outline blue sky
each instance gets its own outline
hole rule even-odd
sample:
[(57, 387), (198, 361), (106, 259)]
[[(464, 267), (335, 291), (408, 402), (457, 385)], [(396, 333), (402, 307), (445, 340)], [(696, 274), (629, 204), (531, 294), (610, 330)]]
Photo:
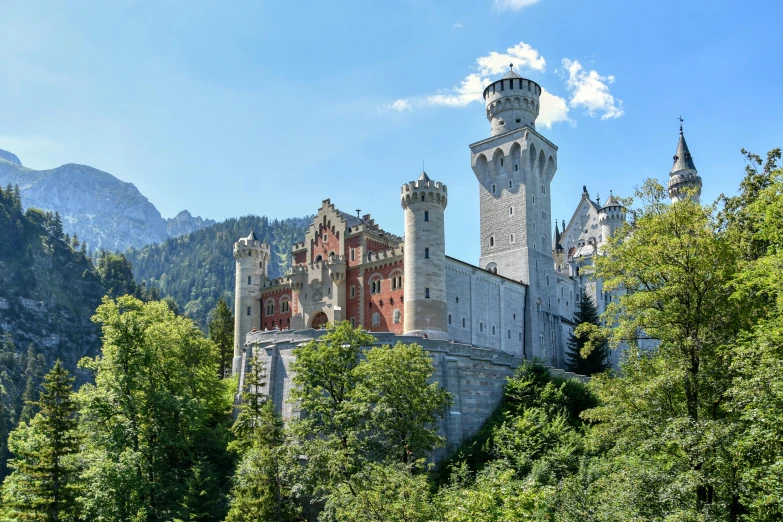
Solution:
[(535, 80), (547, 91), (537, 129), (559, 147), (559, 167), (552, 186), (553, 218), (569, 220), (585, 183), (593, 196), (627, 195), (648, 176), (666, 180), (677, 141), (678, 115), (682, 114), (689, 146), (704, 183), (703, 201), (735, 191), (743, 172), (741, 146), (761, 154), (783, 142), (779, 24), (783, 6), (767, 1), (508, 0), (344, 2), (333, 0), (298, 2), (3, 2), (0, 6), (0, 147), (16, 153), (25, 165), (42, 170), (70, 162), (89, 164), (135, 184), (168, 218), (183, 209), (217, 220), (252, 213), (282, 218), (313, 213), (327, 197), (344, 210), (370, 212), (386, 230), (402, 233), (399, 185), (418, 176), (423, 159), (429, 175), (450, 185), (446, 251), (469, 262), (477, 262), (479, 241), (478, 188), (469, 165), (469, 144), (489, 136), (489, 126), (475, 86), (498, 76), (511, 57), (522, 75)]

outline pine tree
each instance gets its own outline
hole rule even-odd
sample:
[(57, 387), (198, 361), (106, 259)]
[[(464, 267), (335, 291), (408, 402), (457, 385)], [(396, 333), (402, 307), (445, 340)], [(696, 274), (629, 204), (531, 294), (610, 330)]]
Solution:
[(25, 386), (22, 396), (23, 405), (20, 416), (20, 422), (29, 422), (37, 412), (37, 403), (34, 401), (39, 392), (40, 385), (43, 379), (46, 365), (45, 359), (43, 355), (37, 353), (33, 345), (29, 345), (26, 360), (26, 366), (24, 374)]
[(227, 377), (227, 372), (231, 367), (233, 355), (234, 335), (234, 319), (224, 299), (220, 298), (211, 314), (211, 320), (208, 326), (210, 340), (211, 340), (217, 345), (220, 355), (220, 377)]
[(51, 233), (57, 240), (62, 240), (64, 232), (62, 220), (60, 214), (56, 211), (54, 214), (51, 224)]
[[(567, 354), (568, 358), (567, 369), (575, 373), (588, 376), (605, 371), (609, 368), (608, 357), (608, 346), (606, 342), (592, 350), (586, 358), (582, 356), (582, 350), (587, 342), (586, 337), (578, 337), (572, 332), (567, 343)], [(578, 324), (589, 323), (597, 326), (601, 324), (597, 308), (590, 295), (583, 291), (581, 297), (579, 310), (574, 316), (574, 322)]]
[(77, 511), (78, 469), (74, 455), (78, 452), (79, 444), (76, 415), (77, 405), (72, 397), (74, 380), (58, 360), (52, 370), (46, 375), (37, 405), (40, 411), (29, 424), (23, 423), (9, 436), (9, 446), (15, 458), (8, 462), (13, 471), (3, 484), (3, 503), (7, 510), (6, 514), (16, 520), (36, 520), (51, 522), (75, 520)]

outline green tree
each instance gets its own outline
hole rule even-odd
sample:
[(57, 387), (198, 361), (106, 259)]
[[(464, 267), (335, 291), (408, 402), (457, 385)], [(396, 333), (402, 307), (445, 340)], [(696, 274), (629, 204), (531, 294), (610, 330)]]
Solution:
[[(224, 473), (214, 481), (215, 490), (208, 493), (214, 498), (222, 497), (227, 486), (230, 469), (224, 464), (231, 407), (230, 395), (217, 375), (218, 357), (216, 348), (189, 319), (174, 315), (162, 301), (144, 303), (128, 295), (114, 300), (106, 297), (93, 318), (103, 328), (103, 348), (101, 357), (81, 360), (81, 366), (94, 372), (94, 384), (85, 384), (79, 391), (84, 429), (90, 436), (83, 456), (87, 464), (84, 503), (86, 515), (91, 519), (114, 520), (170, 520), (189, 516), (185, 508), (195, 500), (188, 490), (198, 484), (209, 485), (196, 477), (210, 465)], [(222, 513), (212, 513), (212, 519), (219, 519)]]
[(131, 265), (127, 258), (121, 254), (115, 254), (102, 250), (99, 255), (97, 267), (97, 271), (101, 278), (102, 284), (109, 296), (115, 298), (124, 295), (136, 295), (137, 287), (134, 279)]
[(76, 500), (79, 489), (79, 471), (78, 462), (74, 457), (79, 448), (78, 422), (76, 416), (77, 406), (72, 397), (73, 380), (58, 360), (52, 370), (46, 375), (37, 405), (40, 411), (29, 424), (23, 423), (10, 435), (9, 444), (14, 457), (8, 464), (13, 471), (3, 484), (3, 503), (6, 508), (6, 516), (16, 520), (68, 521), (77, 519), (78, 507)]
[(234, 344), (234, 318), (224, 299), (220, 298), (210, 315), (211, 318), (208, 327), (209, 336), (212, 341), (218, 348), (220, 359), (220, 377), (227, 377), (232, 365)]
[(267, 385), (263, 362), (253, 357), (253, 361), (245, 375), (245, 389), (242, 395), (242, 404), (233, 428), (236, 438), (229, 447), (242, 457), (235, 473), (227, 522), (261, 521), (272, 520), (284, 521), (297, 519), (299, 510), (292, 493), (291, 469), (298, 465), (292, 455), (286, 451), (282, 418), (274, 411), (274, 405), (263, 392), (263, 388)]
[(29, 422), (33, 417), (36, 412), (37, 403), (34, 401), (39, 392), (39, 388), (44, 378), (46, 363), (44, 356), (36, 352), (34, 345), (31, 344), (28, 349), (26, 360), (27, 363), (24, 374), (25, 386), (22, 396), (23, 405), (20, 416), (20, 422)]
[[(588, 340), (586, 335), (579, 335), (572, 332), (567, 342), (567, 369), (575, 373), (588, 376), (605, 371), (609, 368), (608, 354), (608, 344), (604, 341), (593, 343), (588, 354), (584, 349)], [(578, 325), (585, 323), (590, 325), (601, 326), (600, 319), (597, 308), (591, 296), (583, 291), (581, 297), (578, 311), (574, 316), (573, 321)]]

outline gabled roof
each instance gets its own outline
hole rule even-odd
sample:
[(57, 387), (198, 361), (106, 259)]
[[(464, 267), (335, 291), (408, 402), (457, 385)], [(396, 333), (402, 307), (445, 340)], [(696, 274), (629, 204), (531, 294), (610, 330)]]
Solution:
[(674, 163), (670, 172), (670, 174), (683, 170), (691, 169), (692, 170), (696, 170), (696, 168), (686, 142), (681, 127), (680, 134), (676, 153), (674, 157)]

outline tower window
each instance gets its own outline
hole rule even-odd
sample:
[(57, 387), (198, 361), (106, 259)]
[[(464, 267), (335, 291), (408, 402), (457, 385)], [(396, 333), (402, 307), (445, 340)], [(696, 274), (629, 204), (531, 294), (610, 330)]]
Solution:
[(511, 180), (509, 180), (508, 185), (509, 189), (513, 188), (513, 181)]
[(351, 261), (354, 261), (355, 259), (355, 250), (356, 249), (352, 248), (350, 250), (350, 257)]
[(285, 299), (281, 301), (281, 312), (288, 312), (289, 310), (289, 303), (288, 299)]
[(251, 308), (249, 305), (247, 308), (247, 313), (246, 311), (247, 316), (250, 316), (251, 314)]
[(496, 186), (497, 185), (493, 184), (491, 186), (491, 191), (494, 195), (496, 192)]
[(429, 221), (429, 215), (428, 211), (425, 211), (424, 214), (424, 221)]
[(547, 216), (546, 211), (542, 211), (542, 219), (545, 220), (547, 219)]
[(519, 337), (519, 341), (522, 341), (522, 335), (521, 331), (518, 335)]
[(328, 234), (324, 233), (322, 238), (324, 243), (328, 241)]
[(513, 207), (509, 207), (509, 216), (513, 216)]
[(426, 197), (426, 194), (422, 193), (421, 197), (421, 201), (425, 201)]
[(512, 232), (509, 237), (509, 242), (511, 243), (515, 243), (515, 236)]
[(516, 121), (516, 123), (521, 123), (521, 119), (519, 118), (517, 118)]
[(350, 289), (350, 297), (355, 297), (355, 286), (351, 286)]
[(429, 253), (429, 248), (425, 248), (425, 259), (429, 259), (430, 258)]
[(465, 328), (466, 326), (466, 318), (463, 318), (462, 321), (462, 327)]
[(248, 276), (247, 279), (247, 284), (250, 285), (252, 284), (252, 276)]
[(535, 233), (536, 229), (536, 224), (534, 221), (533, 226), (533, 230)]
[(532, 195), (532, 203), (535, 204), (535, 195)]
[(496, 331), (494, 324), (492, 327), (492, 334), (494, 337), (495, 333), (495, 329)]
[(451, 325), (452, 323), (452, 315), (450, 314), (448, 314), (448, 324)]
[(494, 247), (494, 237), (492, 236), (490, 236), (489, 241), (489, 245), (490, 247)]
[(546, 193), (546, 187), (543, 185), (541, 185), (541, 194), (545, 195)]
[(501, 166), (505, 165), (504, 164), (504, 159), (502, 158), (501, 157), (500, 162)]
[(351, 317), (350, 320), (351, 325), (354, 329), (356, 326), (356, 319), (355, 317)]
[(514, 166), (514, 170), (515, 172), (518, 171), (518, 164), (515, 164)]
[(427, 286), (425, 289), (425, 298), (429, 299), (430, 297), (430, 290)]
[(479, 325), (479, 330), (482, 334), (483, 332), (483, 322), (480, 322)]
[(510, 339), (511, 339), (511, 330), (509, 329), (507, 334), (507, 338)]

